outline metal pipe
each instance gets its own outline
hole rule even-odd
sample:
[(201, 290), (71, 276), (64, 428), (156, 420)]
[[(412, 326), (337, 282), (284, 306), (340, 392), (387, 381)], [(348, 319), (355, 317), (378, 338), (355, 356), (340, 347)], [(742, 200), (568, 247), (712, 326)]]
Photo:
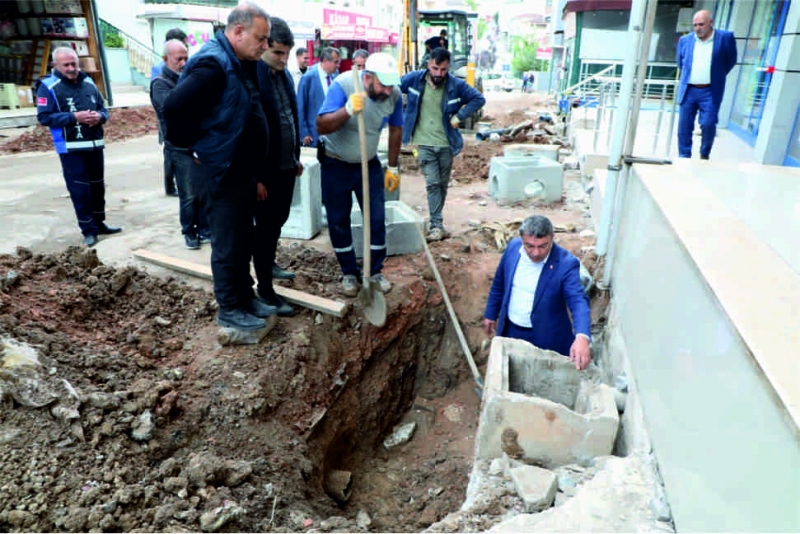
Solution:
[[(638, 0), (647, 2), (645, 13), (644, 27), (639, 49), (638, 80), (638, 90), (634, 91), (631, 106), (631, 114), (623, 156), (630, 156), (633, 152), (643, 89), (644, 80), (647, 74), (647, 67), (650, 45), (658, 0)], [(615, 259), (615, 252), (612, 248), (609, 253), (607, 249), (606, 261), (603, 273), (602, 286), (609, 287)], [(608, 241), (615, 241), (619, 227), (620, 211), (616, 209), (616, 202), (613, 203), (614, 209), (611, 214), (610, 228), (608, 229), (609, 237)], [(622, 170), (618, 192), (621, 200), (623, 198), (631, 172), (631, 165), (625, 164)]]
[(613, 212), (615, 207), (617, 184), (622, 166), (622, 154), (625, 137), (633, 87), (636, 61), (639, 49), (645, 4), (646, 0), (633, 0), (631, 7), (629, 23), (629, 32), (632, 42), (624, 61), (620, 93), (617, 110), (613, 126), (613, 137), (607, 166), (608, 172), (604, 196), (596, 250), (597, 256), (604, 256), (607, 252)]
[(675, 120), (677, 104), (677, 77), (672, 86), (672, 106), (670, 119), (669, 123), (668, 134), (665, 145), (665, 157), (669, 158), (671, 150), (672, 135), (674, 130)]
[(651, 150), (653, 155), (656, 155), (658, 143), (660, 135), (661, 130), (661, 126), (665, 109), (665, 103), (667, 95), (667, 86), (662, 83), (661, 100), (660, 98), (659, 110), (657, 118), (656, 129), (654, 136), (653, 145)]

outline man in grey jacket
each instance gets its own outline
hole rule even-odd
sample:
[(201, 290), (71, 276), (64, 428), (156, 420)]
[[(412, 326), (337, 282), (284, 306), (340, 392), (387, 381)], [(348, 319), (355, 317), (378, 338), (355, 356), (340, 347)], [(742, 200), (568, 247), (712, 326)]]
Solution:
[(177, 190), (180, 201), (179, 217), (186, 248), (192, 250), (199, 249), (201, 242), (207, 242), (210, 238), (210, 230), (205, 222), (196, 196), (191, 185), (189, 173), (192, 157), (190, 149), (176, 147), (166, 139), (166, 126), (163, 110), (165, 99), (177, 85), (180, 76), (188, 57), (187, 47), (179, 40), (175, 39), (167, 42), (164, 47), (164, 66), (159, 75), (151, 81), (150, 98), (157, 115), (159, 124), (159, 136), (163, 141), (164, 168), (166, 176), (176, 176)]

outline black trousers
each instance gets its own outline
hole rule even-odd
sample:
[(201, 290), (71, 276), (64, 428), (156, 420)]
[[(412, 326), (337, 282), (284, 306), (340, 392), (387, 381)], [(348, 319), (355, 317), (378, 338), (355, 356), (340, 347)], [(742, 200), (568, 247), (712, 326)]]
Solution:
[(211, 265), (215, 296), (220, 309), (233, 309), (242, 308), (254, 295), (253, 286), (254, 282), (250, 274), (250, 260), (253, 252), (254, 222), (256, 199), (256, 184), (254, 174), (243, 171), (242, 165), (231, 166), (220, 181), (216, 181), (210, 172), (201, 164), (193, 160), (191, 167), (191, 180), (196, 190), (211, 230)]
[(105, 213), (104, 156), (103, 149), (91, 150), (70, 152), (59, 155), (61, 161), (63, 174), (81, 232), (84, 236), (93, 235), (98, 235), (100, 227), (105, 220)]
[(275, 261), (276, 250), (282, 227), (289, 217), (296, 179), (296, 169), (278, 171), (271, 176), (266, 186), (268, 194), (265, 200), (256, 203), (255, 230), (255, 244), (253, 252), (253, 262), (258, 283), (258, 293), (263, 297), (271, 297), (274, 293), (272, 282), (272, 267)]

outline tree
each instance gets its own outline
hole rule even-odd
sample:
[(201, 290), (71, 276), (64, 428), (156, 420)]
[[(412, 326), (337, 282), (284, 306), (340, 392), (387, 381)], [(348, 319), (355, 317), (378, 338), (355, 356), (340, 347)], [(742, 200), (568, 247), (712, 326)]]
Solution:
[(526, 37), (516, 36), (512, 38), (512, 51), (513, 55), (511, 64), (512, 70), (516, 73), (521, 73), (529, 71), (549, 71), (549, 60), (536, 59), (536, 52), (539, 46), (537, 42)]

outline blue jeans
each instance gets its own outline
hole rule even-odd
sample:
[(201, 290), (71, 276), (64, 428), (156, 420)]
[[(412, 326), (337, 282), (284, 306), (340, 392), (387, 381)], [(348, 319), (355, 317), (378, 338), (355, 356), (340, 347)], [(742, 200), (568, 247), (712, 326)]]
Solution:
[(678, 126), (678, 140), (679, 158), (691, 158), (692, 150), (692, 140), (695, 118), (699, 110), (699, 121), (702, 133), (700, 151), (701, 157), (709, 157), (716, 133), (716, 127), (718, 120), (718, 111), (713, 102), (711, 88), (699, 88), (688, 86), (680, 106)]
[(425, 178), (430, 219), (429, 224), (430, 228), (439, 228), (444, 229), (442, 213), (446, 198), (452, 169), (453, 156), (450, 147), (418, 146), (418, 158), (421, 171)]
[(201, 236), (210, 238), (210, 230), (204, 213), (200, 206), (200, 201), (195, 192), (195, 188), (192, 184), (191, 174), (192, 156), (187, 153), (164, 147), (164, 160), (168, 161), (174, 172), (179, 196), (179, 217), (182, 233), (195, 238)]
[[(355, 193), (358, 204), (363, 207), (362, 175), (360, 163), (352, 164), (326, 156), (321, 167), (321, 180), (322, 200), (325, 205), (330, 239), (343, 274), (359, 276), (361, 272), (357, 262), (353, 245), (350, 214), (352, 207), (352, 193)], [(371, 265), (370, 275), (380, 273), (386, 256), (386, 246), (384, 181), (381, 171), (381, 163), (377, 157), (373, 157), (368, 164), (369, 174), (371, 233), (370, 253)]]
[(69, 152), (59, 155), (61, 161), (63, 174), (81, 232), (84, 236), (93, 235), (98, 235), (100, 225), (105, 221), (104, 155), (103, 150), (88, 150), (84, 151)]

